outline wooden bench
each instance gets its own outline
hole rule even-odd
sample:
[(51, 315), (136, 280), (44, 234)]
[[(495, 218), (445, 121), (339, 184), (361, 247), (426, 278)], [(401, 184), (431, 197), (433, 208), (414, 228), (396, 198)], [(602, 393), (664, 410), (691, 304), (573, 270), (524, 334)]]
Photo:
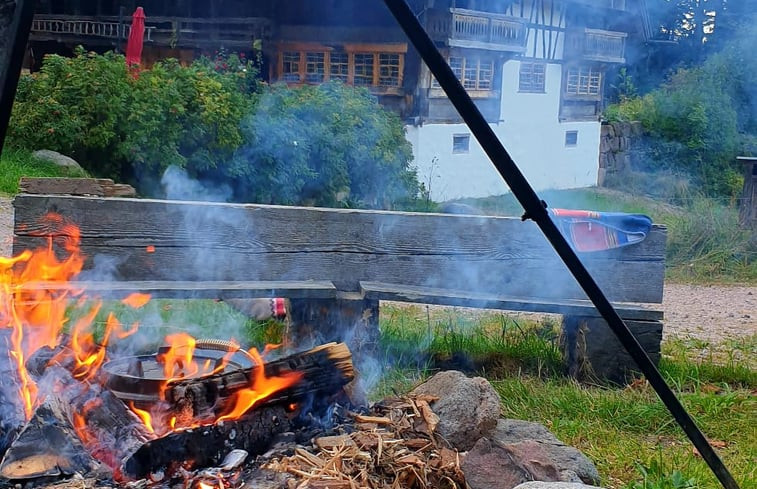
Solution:
[[(534, 223), (519, 218), (168, 201), (121, 198), (19, 194), (15, 199), (15, 252), (40, 244), (40, 235), (50, 231), (40, 218), (48, 212), (57, 212), (80, 227), (82, 250), (89, 258), (81, 280), (92, 282), (88, 286), (106, 295), (123, 295), (132, 291), (150, 292), (156, 297), (193, 298), (289, 297), (292, 302), (292, 322), (313, 327), (301, 329), (301, 341), (348, 339), (357, 350), (374, 347), (377, 338), (379, 301), (384, 300), (558, 314), (564, 315), (568, 360), (574, 372), (588, 362), (597, 376), (622, 382), (635, 366)], [(662, 330), (662, 302), (666, 229), (656, 225), (642, 243), (614, 250), (582, 254), (585, 264), (653, 360), (659, 359)]]

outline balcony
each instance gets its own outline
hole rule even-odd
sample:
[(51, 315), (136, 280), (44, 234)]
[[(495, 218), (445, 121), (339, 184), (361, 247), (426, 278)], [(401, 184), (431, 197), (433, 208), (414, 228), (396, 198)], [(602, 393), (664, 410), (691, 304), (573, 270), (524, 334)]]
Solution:
[(602, 8), (616, 10), (626, 11), (630, 11), (630, 2), (627, 0), (571, 0), (575, 3), (586, 5), (593, 8)]
[(564, 58), (569, 59), (579, 57), (587, 61), (592, 61), (612, 63), (625, 63), (624, 51), (625, 47), (626, 33), (593, 29), (586, 29), (568, 32), (566, 39)]
[[(162, 46), (199, 48), (220, 45), (233, 48), (251, 48), (254, 41), (271, 39), (272, 23), (266, 18), (217, 18), (213, 19), (160, 17), (148, 17), (145, 22), (144, 43)], [(36, 15), (33, 20), (31, 32), (31, 40), (49, 40), (88, 43), (111, 43), (125, 40), (129, 37), (131, 17), (120, 19), (116, 17), (93, 17), (58, 15)]]
[(432, 39), (443, 42), (450, 47), (481, 49), (497, 51), (525, 52), (527, 28), (524, 19), (485, 12), (455, 8), (446, 11), (440, 10), (430, 10), (427, 15), (426, 28)]

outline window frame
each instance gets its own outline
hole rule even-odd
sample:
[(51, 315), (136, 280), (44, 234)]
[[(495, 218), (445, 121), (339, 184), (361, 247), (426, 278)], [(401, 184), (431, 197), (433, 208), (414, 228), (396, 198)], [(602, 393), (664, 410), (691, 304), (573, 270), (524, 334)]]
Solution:
[[(471, 93), (486, 94), (491, 94), (494, 90), (495, 67), (493, 59), (484, 59), (480, 56), (472, 55), (467, 56), (463, 54), (451, 54), (445, 58), (450, 67), (467, 92)], [(441, 88), (438, 82), (431, 73), (431, 88), (437, 90)], [(474, 69), (475, 79), (465, 76)], [(481, 77), (482, 71), (488, 71), (488, 77)], [(475, 60), (475, 68), (469, 65)], [(466, 85), (469, 81), (473, 82), (472, 86)]]
[[(452, 135), (452, 154), (468, 154), (470, 151), (470, 133), (457, 133)], [(466, 141), (465, 142), (464, 148), (460, 148), (456, 143), (458, 139)]]
[[(572, 65), (566, 67), (564, 71), (564, 86), (563, 91), (566, 97), (577, 99), (597, 100), (601, 98), (603, 89), (604, 73), (601, 69), (593, 65)], [(571, 91), (571, 87), (575, 87), (575, 91)], [(575, 83), (570, 79), (575, 78)]]
[[(318, 84), (338, 79), (349, 85), (365, 87), (374, 92), (401, 95), (403, 91), (405, 54), (407, 50), (407, 44), (346, 44), (336, 47), (310, 43), (280, 43), (277, 50), (276, 79), (291, 84)], [(323, 72), (310, 72), (312, 55), (323, 55)], [(296, 62), (297, 76), (292, 71), (284, 72), (287, 63), (294, 63), (293, 59), (285, 60), (286, 56), (299, 52), (299, 61)], [(356, 61), (370, 59), (369, 64), (360, 66), (370, 66), (362, 73), (358, 71)], [(339, 57), (339, 62), (334, 64), (342, 67), (338, 73), (332, 71), (332, 54)], [(313, 79), (311, 75), (320, 75), (318, 80)], [(362, 80), (365, 82), (356, 84), (355, 80)], [(344, 74), (345, 56), (347, 69)]]
[[(523, 93), (538, 93), (542, 94), (546, 93), (546, 77), (547, 65), (545, 62), (533, 61), (520, 61), (518, 84), (518, 92)], [(524, 77), (530, 77), (529, 83), (531, 85), (524, 88)], [(537, 73), (535, 69), (537, 66), (541, 68), (541, 73)], [(538, 77), (540, 77), (540, 85), (534, 81), (535, 77), (538, 82)], [(529, 67), (529, 70), (524, 70), (524, 67)]]

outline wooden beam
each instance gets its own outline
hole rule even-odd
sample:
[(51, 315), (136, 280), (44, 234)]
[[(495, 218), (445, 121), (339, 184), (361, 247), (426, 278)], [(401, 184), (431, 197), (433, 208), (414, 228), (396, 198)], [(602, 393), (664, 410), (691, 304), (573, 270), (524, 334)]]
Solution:
[(134, 292), (150, 293), (153, 298), (193, 298), (197, 299), (234, 298), (266, 298), (277, 297), (323, 299), (332, 299), (336, 297), (336, 287), (330, 281), (295, 281), (243, 282), (203, 281), (196, 282), (186, 281), (123, 281), (75, 282), (64, 283), (38, 282), (28, 282), (19, 286), (19, 290), (30, 291), (34, 290), (69, 291), (83, 290), (87, 293), (109, 298), (122, 298)]
[[(402, 286), (372, 282), (360, 282), (361, 289), (366, 299), (385, 300), (454, 306), (533, 312), (550, 313), (566, 315), (577, 315), (591, 317), (601, 317), (589, 300), (553, 300), (545, 301), (496, 296), (488, 294), (473, 294), (465, 291), (424, 287)], [(663, 318), (663, 311), (652, 309), (642, 304), (615, 303), (614, 306), (622, 318), (638, 320), (658, 320)]]
[[(360, 292), (360, 280), (486, 293), (498, 296), (538, 299), (585, 299), (585, 296), (535, 224), (516, 218), (253, 205), (32, 195), (16, 196), (14, 252), (45, 245), (49, 227), (39, 219), (53, 210), (80, 227), (82, 250), (90, 258), (86, 267), (94, 269), (97, 263), (109, 262), (112, 279), (124, 281), (332, 281), (338, 290)], [(665, 227), (655, 226), (645, 240), (636, 245), (603, 252), (581, 254), (583, 261), (612, 301), (661, 303), (664, 272)], [(154, 253), (146, 253), (147, 247), (154, 247)]]

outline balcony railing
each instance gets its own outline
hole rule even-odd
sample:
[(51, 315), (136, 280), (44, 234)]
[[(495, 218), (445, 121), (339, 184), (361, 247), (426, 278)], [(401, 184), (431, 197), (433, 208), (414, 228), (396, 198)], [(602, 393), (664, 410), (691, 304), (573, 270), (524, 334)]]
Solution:
[(452, 8), (447, 11), (437, 10), (429, 11), (426, 23), (427, 30), (433, 39), (446, 42), (449, 47), (457, 47), (522, 52), (525, 48), (527, 30), (525, 20), (519, 18), (472, 10)]
[[(128, 38), (131, 27), (129, 23), (121, 23), (109, 21), (88, 20), (40, 16), (36, 16), (33, 20), (31, 30), (32, 34), (42, 35), (47, 34), (61, 36), (71, 35), (75, 36), (109, 38), (112, 39), (123, 39)], [(152, 26), (146, 26), (145, 31), (145, 41), (151, 41), (151, 34), (154, 29)]]
[(567, 37), (565, 57), (568, 58), (578, 56), (582, 57), (587, 60), (616, 63), (625, 63), (624, 50), (627, 33), (592, 29), (585, 29), (578, 31), (572, 31)]
[[(174, 47), (200, 47), (208, 45), (222, 45), (230, 47), (252, 47), (253, 41), (270, 39), (272, 32), (272, 24), (270, 20), (262, 18), (218, 18), (212, 19), (168, 17), (148, 17), (145, 22), (145, 42)], [(127, 39), (130, 31), (131, 17), (120, 20), (116, 17), (91, 17), (56, 15), (36, 15), (33, 21), (31, 35), (36, 40), (57, 39), (83, 40), (87, 38), (107, 40)]]

